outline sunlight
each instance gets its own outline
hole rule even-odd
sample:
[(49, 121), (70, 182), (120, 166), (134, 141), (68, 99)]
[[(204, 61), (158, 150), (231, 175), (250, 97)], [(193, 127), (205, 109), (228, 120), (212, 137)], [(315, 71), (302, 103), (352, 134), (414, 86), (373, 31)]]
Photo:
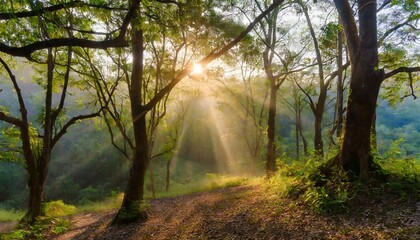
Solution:
[(200, 64), (195, 64), (193, 65), (193, 69), (191, 73), (191, 74), (196, 75), (200, 75), (204, 73), (204, 70), (202, 65)]

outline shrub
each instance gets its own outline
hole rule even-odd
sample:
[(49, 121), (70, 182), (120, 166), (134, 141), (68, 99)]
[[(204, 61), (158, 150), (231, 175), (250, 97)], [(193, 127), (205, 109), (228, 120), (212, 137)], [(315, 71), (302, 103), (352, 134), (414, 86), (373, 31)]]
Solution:
[(43, 209), (46, 217), (55, 217), (67, 215), (72, 214), (76, 212), (76, 207), (73, 207), (75, 206), (65, 204), (62, 200), (56, 200), (58, 201), (54, 201), (46, 203), (43, 205)]

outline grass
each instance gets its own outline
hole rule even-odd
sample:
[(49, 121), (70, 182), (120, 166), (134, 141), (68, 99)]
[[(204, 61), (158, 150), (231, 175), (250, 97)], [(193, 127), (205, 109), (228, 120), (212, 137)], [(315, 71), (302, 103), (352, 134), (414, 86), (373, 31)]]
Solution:
[(14, 221), (19, 220), (24, 216), (25, 212), (26, 211), (20, 210), (12, 210), (0, 209), (0, 222), (10, 221)]
[(78, 213), (85, 212), (94, 212), (110, 210), (119, 208), (121, 205), (123, 197), (123, 193), (120, 193), (115, 196), (107, 198), (102, 201), (96, 202), (89, 202), (82, 205), (77, 206), (76, 212), (77, 211)]
[[(207, 174), (203, 179), (185, 184), (183, 184), (176, 182), (171, 182), (171, 184), (168, 192), (156, 192), (156, 198), (162, 198), (172, 197), (200, 192), (210, 191), (221, 188), (238, 186), (246, 183), (250, 180), (247, 178), (234, 176), (211, 174)], [(146, 199), (152, 198), (151, 193), (146, 193)]]
[[(221, 188), (237, 186), (245, 184), (252, 184), (254, 180), (241, 177), (211, 174), (208, 174), (201, 180), (184, 184), (173, 182), (168, 192), (157, 192), (156, 197), (160, 198), (173, 197), (182, 195), (208, 191)], [(77, 213), (90, 212), (100, 212), (114, 209), (118, 209), (121, 205), (123, 197), (123, 193), (119, 193), (102, 201), (94, 202), (87, 202), (81, 205), (74, 206), (65, 204), (61, 200), (50, 202), (45, 204), (46, 215), (50, 217), (55, 217), (69, 215)], [(24, 215), (26, 211), (20, 210), (10, 210), (0, 209), (0, 222), (20, 220)], [(147, 199), (151, 199), (151, 193), (147, 192), (145, 197)]]

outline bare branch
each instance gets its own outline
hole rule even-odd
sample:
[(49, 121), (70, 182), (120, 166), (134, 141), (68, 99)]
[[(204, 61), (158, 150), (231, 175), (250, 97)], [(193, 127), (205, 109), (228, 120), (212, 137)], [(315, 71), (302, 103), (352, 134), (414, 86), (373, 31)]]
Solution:
[(22, 126), (22, 121), (20, 119), (10, 116), (9, 116), (5, 113), (1, 111), (0, 112), (0, 120), (5, 122), (9, 123), (18, 127)]
[(23, 57), (31, 59), (31, 54), (35, 51), (48, 48), (68, 46), (76, 46), (81, 47), (101, 49), (105, 49), (113, 47), (120, 47), (118, 48), (128, 47), (128, 42), (122, 38), (118, 37), (110, 40), (97, 41), (75, 38), (59, 38), (42, 41), (38, 41), (22, 47), (11, 47), (5, 44), (0, 42), (0, 51), (8, 54), (14, 56)]
[(100, 114), (102, 110), (102, 108), (95, 113), (85, 115), (81, 115), (74, 117), (67, 122), (62, 128), (53, 138), (51, 142), (51, 148), (55, 145), (62, 136), (67, 132), (68, 128), (75, 124), (76, 123), (81, 120), (88, 119), (100, 116)]
[[(340, 70), (338, 70), (336, 71), (335, 71), (331, 73), (326, 81), (325, 85), (328, 86), (333, 79), (337, 76), (339, 72), (337, 72)], [(345, 70), (346, 68), (350, 66), (350, 62), (348, 62), (343, 65), (341, 70)]]
[(21, 122), (27, 122), (27, 112), (24, 100), (20, 89), (17, 83), (15, 75), (14, 75), (9, 67), (5, 61), (0, 57), (0, 62), (6, 70), (11, 80), (16, 93), (18, 98), (19, 108), (20, 106), (21, 118), (22, 118)]
[(407, 20), (401, 23), (396, 25), (390, 29), (389, 29), (378, 39), (378, 43), (382, 43), (386, 38), (394, 32), (402, 27), (407, 25), (412, 21), (411, 16), (407, 18)]
[(308, 98), (310, 107), (313, 112), (316, 112), (316, 108), (315, 104), (312, 99), (308, 92), (302, 88), (300, 84), (296, 81), (295, 82), (296, 84), (300, 90), (304, 93), (307, 98)]
[(405, 72), (406, 73), (420, 72), (420, 67), (400, 67), (392, 71), (385, 74), (383, 80), (387, 80), (386, 79), (391, 77), (399, 73)]

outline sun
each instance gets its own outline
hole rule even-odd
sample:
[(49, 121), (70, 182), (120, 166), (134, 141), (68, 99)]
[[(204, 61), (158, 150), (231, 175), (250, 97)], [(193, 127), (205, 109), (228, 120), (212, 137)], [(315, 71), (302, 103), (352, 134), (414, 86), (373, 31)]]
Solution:
[(194, 75), (198, 75), (203, 74), (204, 70), (202, 66), (203, 65), (198, 64), (194, 64), (193, 67), (193, 69), (191, 73)]

